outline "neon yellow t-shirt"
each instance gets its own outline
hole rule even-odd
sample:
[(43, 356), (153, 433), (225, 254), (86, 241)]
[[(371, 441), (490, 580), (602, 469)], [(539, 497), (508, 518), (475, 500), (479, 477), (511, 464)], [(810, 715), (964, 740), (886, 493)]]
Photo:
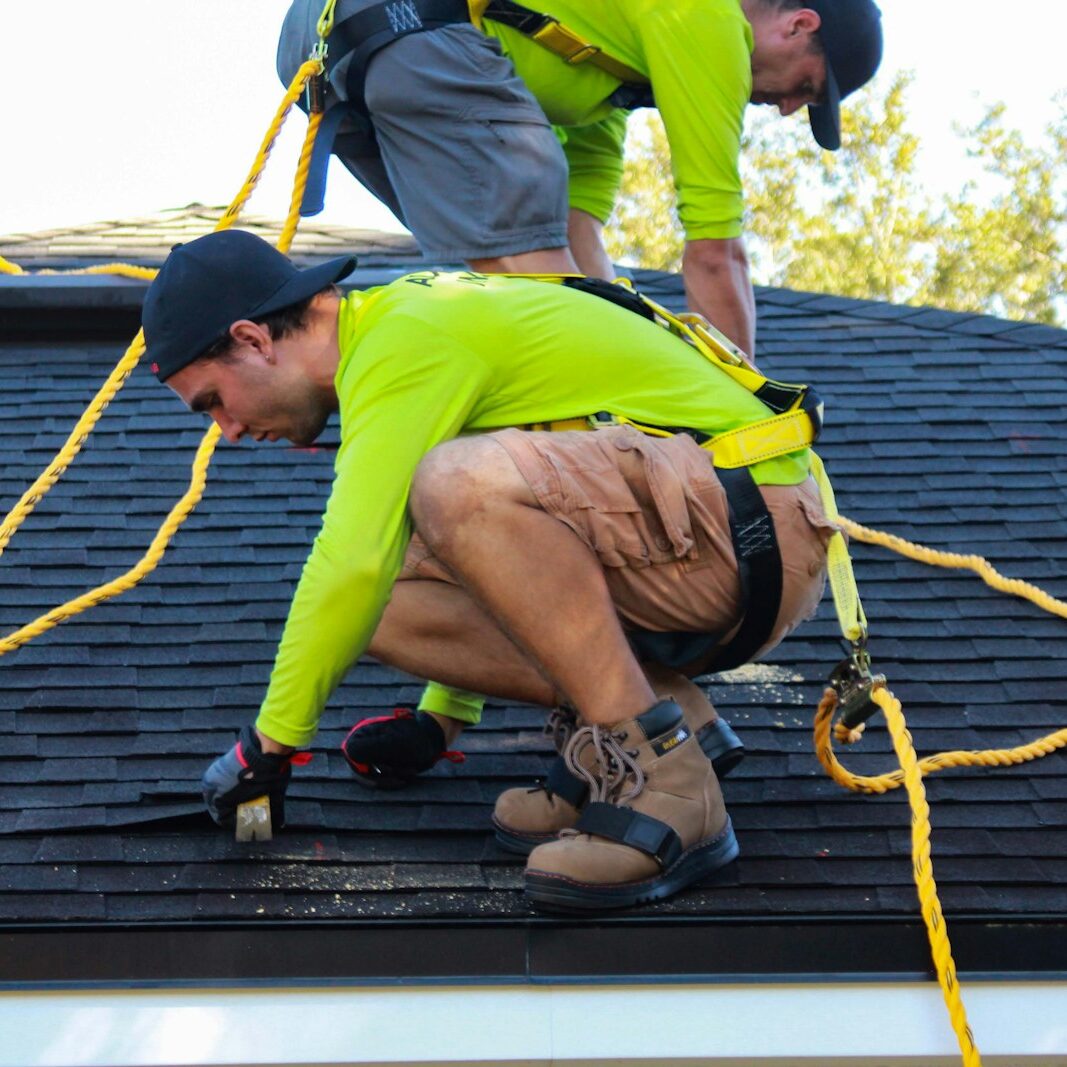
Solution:
[[(325, 703), (346, 672), (369, 645), (402, 564), (412, 531), (407, 505), (412, 476), (421, 458), (439, 443), (465, 433), (608, 412), (655, 424), (684, 426), (715, 434), (767, 417), (768, 408), (692, 348), (659, 327), (600, 298), (547, 282), (476, 274), (423, 271), (403, 277), (384, 287), (349, 294), (341, 304), (338, 321), (340, 358), (336, 379), (342, 437), (335, 461), (335, 478), (322, 523), (296, 590), (257, 727), (278, 742), (301, 747), (312, 739)], [(796, 484), (808, 475), (807, 451), (753, 465), (752, 474), (762, 484)]]
[[(688, 239), (737, 237), (741, 232), (743, 201), (738, 162), (744, 110), (751, 94), (752, 30), (736, 0), (530, 0), (530, 8), (557, 17), (562, 24), (648, 78), (667, 132), (678, 199), (678, 213)], [(585, 127), (610, 118), (613, 110), (608, 100), (620, 82), (590, 64), (570, 65), (518, 31), (486, 19), (483, 30), (497, 38), (552, 123), (564, 128)], [(563, 145), (572, 171), (571, 203), (605, 219), (603, 204), (613, 201), (622, 164), (613, 177), (603, 158), (603, 135), (598, 135), (589, 149), (595, 156), (595, 166), (585, 165), (582, 138), (571, 139)], [(616, 121), (607, 131), (615, 137), (617, 158), (622, 156), (621, 124)]]

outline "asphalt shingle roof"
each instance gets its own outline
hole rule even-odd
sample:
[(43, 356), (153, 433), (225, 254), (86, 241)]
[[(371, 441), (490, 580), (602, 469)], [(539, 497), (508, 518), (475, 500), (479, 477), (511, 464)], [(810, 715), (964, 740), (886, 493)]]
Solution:
[[(542, 774), (550, 756), (539, 709), (491, 703), (481, 725), (464, 735), (465, 764), (442, 764), (411, 788), (394, 794), (365, 791), (353, 782), (337, 748), (353, 719), (416, 699), (420, 684), (372, 662), (361, 662), (329, 704), (310, 765), (294, 771), (287, 830), (271, 844), (238, 845), (209, 824), (198, 797), (198, 776), (252, 714), (262, 694), (290, 596), (329, 492), (334, 430), (320, 448), (220, 446), (201, 502), (159, 568), (135, 590), (47, 633), (0, 662), (0, 924), (301, 920), (530, 920), (521, 892), (522, 863), (493, 844), (488, 818), (497, 793)], [(779, 379), (816, 382), (829, 411), (821, 448), (845, 515), (924, 544), (985, 555), (1002, 571), (1067, 597), (1067, 332), (966, 315), (765, 289), (757, 291), (761, 366)], [(810, 720), (828, 673), (840, 655), (832, 606), (826, 600), (819, 615), (761, 663), (703, 683), (749, 749), (748, 758), (723, 785), (743, 853), (724, 879), (642, 911), (654, 919), (881, 922), (917, 916), (904, 792), (869, 798), (845, 792), (824, 777), (812, 752)], [(1011, 746), (1065, 726), (1065, 623), (966, 574), (929, 568), (858, 544), (853, 550), (876, 662), (901, 700), (919, 752)], [(139, 367), (58, 487), (40, 504), (0, 559), (0, 631), (7, 633), (66, 599), (131, 567), (183, 487), (204, 425)], [(1028, 923), (1067, 920), (1067, 757), (1061, 752), (1020, 768), (952, 770), (925, 780), (932, 807), (935, 872), (948, 919)], [(5, 511), (47, 463), (124, 347), (119, 336), (87, 340), (44, 324), (0, 343), (0, 500)], [(843, 760), (858, 773), (893, 769), (891, 741), (879, 722)], [(638, 281), (653, 297), (679, 308), (684, 298), (677, 277), (638, 271)], [(926, 959), (922, 929), (909, 926), (918, 960)], [(353, 279), (361, 285), (393, 276), (368, 270)]]

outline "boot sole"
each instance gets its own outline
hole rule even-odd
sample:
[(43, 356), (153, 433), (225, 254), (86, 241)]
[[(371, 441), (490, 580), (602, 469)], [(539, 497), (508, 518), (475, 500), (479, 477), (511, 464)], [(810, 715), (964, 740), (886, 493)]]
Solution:
[[(697, 735), (698, 743), (712, 764), (718, 779), (724, 778), (741, 763), (746, 753), (744, 746), (729, 724), (720, 718), (701, 728)], [(495, 837), (500, 847), (509, 852), (527, 856), (536, 846), (555, 839), (558, 834), (526, 834), (508, 828), (494, 819)]]
[(527, 870), (525, 878), (526, 896), (536, 908), (554, 911), (577, 912), (599, 911), (630, 907), (666, 898), (689, 886), (702, 881), (737, 858), (740, 850), (728, 816), (726, 825), (718, 835), (695, 844), (685, 851), (673, 865), (654, 878), (618, 885), (587, 884), (560, 875)]

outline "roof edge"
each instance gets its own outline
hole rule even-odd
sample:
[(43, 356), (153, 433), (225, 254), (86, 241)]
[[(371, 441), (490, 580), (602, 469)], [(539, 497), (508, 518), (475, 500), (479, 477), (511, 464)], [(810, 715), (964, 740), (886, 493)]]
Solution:
[[(583, 982), (588, 981), (776, 981), (916, 979), (930, 973), (927, 931), (919, 918), (724, 921), (711, 917), (681, 921), (659, 916), (627, 921), (546, 919), (511, 921), (215, 923), (147, 924), (55, 924), (0, 928), (0, 989), (57, 983), (121, 984), (244, 981), (378, 983), (397, 981)], [(1016, 920), (1000, 917), (952, 920), (953, 951), (960, 974), (1021, 978), (1067, 978), (1067, 918)]]

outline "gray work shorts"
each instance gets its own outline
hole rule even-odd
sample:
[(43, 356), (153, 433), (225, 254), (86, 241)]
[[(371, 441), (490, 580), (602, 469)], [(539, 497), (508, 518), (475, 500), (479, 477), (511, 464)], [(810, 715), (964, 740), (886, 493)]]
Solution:
[[(380, 50), (368, 65), (365, 98), (370, 118), (351, 109), (338, 131), (333, 150), (353, 175), (412, 231), (425, 257), (440, 261), (468, 260), (567, 246), (567, 164), (561, 147), (542, 109), (495, 41), (468, 23), (408, 35)], [(277, 56), (278, 74), (287, 86), (317, 40), (315, 25), (321, 11), (321, 0), (295, 0), (284, 21)], [(345, 100), (346, 62), (332, 69), (326, 107)], [(335, 22), (370, 4), (373, 0), (340, 0)]]

